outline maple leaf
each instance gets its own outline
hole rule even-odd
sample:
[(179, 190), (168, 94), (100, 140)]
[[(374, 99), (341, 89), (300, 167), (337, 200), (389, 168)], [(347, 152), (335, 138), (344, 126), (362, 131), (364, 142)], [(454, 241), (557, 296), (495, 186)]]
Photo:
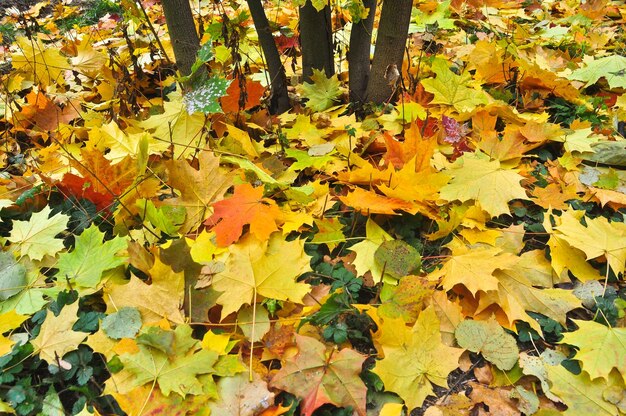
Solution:
[(40, 40), (35, 37), (28, 38), (24, 36), (20, 36), (16, 40), (19, 52), (12, 54), (12, 66), (18, 71), (27, 79), (40, 83), (45, 87), (57, 82), (62, 84), (64, 81), (62, 74), (65, 70), (70, 69), (67, 58), (63, 57), (59, 52), (59, 48), (53, 47), (43, 44)]
[(314, 111), (323, 111), (331, 107), (341, 94), (340, 83), (336, 74), (328, 78), (326, 76), (323, 70), (313, 69), (313, 75), (310, 76), (313, 83), (303, 83), (302, 88), (304, 97), (308, 98), (307, 107)]
[(429, 279), (437, 279), (442, 277), (441, 283), (444, 289), (449, 290), (458, 284), (463, 284), (473, 295), (481, 290), (485, 291), (498, 289), (498, 280), (493, 274), (495, 270), (508, 268), (516, 264), (518, 261), (517, 257), (510, 253), (503, 252), (501, 248), (486, 246), (469, 247), (454, 240), (447, 246), (452, 250), (452, 254), (441, 269), (437, 270), (429, 275)]
[(477, 312), (488, 309), (489, 305), (496, 305), (504, 311), (508, 317), (510, 330), (514, 328), (513, 322), (517, 320), (527, 322), (533, 329), (540, 331), (540, 326), (536, 319), (528, 315), (527, 311), (540, 313), (564, 325), (567, 317), (568, 312), (581, 306), (581, 301), (568, 290), (553, 288), (549, 285), (545, 288), (537, 288), (538, 284), (531, 280), (520, 262), (509, 269), (496, 271), (494, 275), (498, 280), (498, 290), (487, 293), (481, 293), (479, 297), (479, 307)]
[(205, 224), (209, 225), (216, 234), (216, 243), (222, 247), (227, 246), (238, 240), (242, 233), (244, 225), (250, 225), (250, 233), (262, 241), (267, 240), (272, 232), (278, 230), (277, 224), (280, 220), (281, 211), (273, 200), (263, 197), (263, 187), (255, 188), (247, 183), (235, 186), (234, 196), (213, 204), (214, 212), (212, 216), (206, 220)]
[(116, 256), (119, 251), (127, 247), (127, 243), (125, 238), (117, 237), (103, 243), (104, 235), (94, 224), (82, 232), (84, 233), (77, 237), (74, 250), (69, 253), (63, 253), (59, 256), (58, 269), (58, 279), (64, 279), (66, 278), (82, 287), (94, 288), (98, 285), (104, 271), (114, 268), (124, 263), (124, 257)]
[(622, 375), (626, 374), (626, 340), (626, 328), (613, 328), (591, 321), (574, 320), (579, 329), (575, 331), (566, 333), (560, 342), (578, 347), (578, 351), (574, 359), (580, 361), (583, 369), (593, 379), (601, 377), (609, 382), (609, 374), (614, 368), (619, 371)]
[(173, 145), (173, 160), (183, 160), (203, 149), (206, 143), (206, 135), (202, 133), (207, 123), (205, 115), (198, 113), (194, 113), (190, 114), (186, 109), (180, 96), (174, 97), (170, 95), (170, 100), (163, 103), (164, 113), (153, 115), (147, 119), (137, 124), (143, 128), (152, 131), (152, 136), (159, 139), (159, 145), (151, 145), (152, 152), (162, 151)]
[(359, 276), (364, 276), (369, 270), (375, 279), (383, 279), (383, 270), (380, 264), (376, 262), (374, 257), (376, 251), (383, 242), (393, 240), (393, 238), (386, 232), (374, 221), (369, 217), (366, 223), (366, 239), (348, 248), (357, 254), (353, 264), (356, 269)]
[(347, 347), (338, 352), (334, 349), (329, 352), (325, 345), (313, 338), (300, 335), (296, 335), (296, 340), (298, 347), (298, 354), (285, 362), (280, 371), (273, 376), (270, 385), (292, 393), (303, 399), (301, 406), (303, 416), (309, 416), (319, 407), (328, 403), (341, 407), (351, 406), (356, 414), (364, 416), (366, 412), (366, 396), (367, 388), (359, 376), (362, 365), (366, 357)]
[(5, 337), (3, 334), (19, 327), (24, 321), (28, 319), (28, 316), (18, 314), (13, 310), (4, 313), (0, 313), (0, 357), (10, 352), (15, 342), (9, 338)]
[(184, 292), (184, 272), (175, 272), (157, 258), (149, 273), (151, 277), (151, 283), (147, 284), (135, 276), (131, 276), (130, 282), (124, 285), (108, 282), (104, 288), (104, 298), (107, 304), (107, 313), (112, 313), (123, 307), (135, 307), (141, 312), (142, 320), (145, 324), (159, 322), (162, 318), (166, 318), (175, 323), (184, 323), (184, 317), (181, 311)]
[(207, 216), (209, 206), (212, 202), (222, 199), (223, 195), (232, 184), (233, 172), (223, 172), (219, 166), (219, 158), (214, 156), (212, 152), (205, 151), (199, 155), (199, 170), (193, 169), (186, 160), (167, 161), (166, 165), (169, 175), (168, 184), (176, 189), (181, 193), (180, 197), (166, 200), (166, 204), (183, 206), (187, 211), (187, 217), (180, 229), (181, 233), (185, 234), (196, 228)]
[(136, 161), (129, 157), (125, 157), (113, 163), (104, 156), (102, 152), (96, 149), (81, 149), (81, 162), (72, 160), (72, 165), (88, 182), (89, 192), (93, 192), (103, 195), (108, 195), (115, 197), (123, 193), (134, 181), (137, 174)]
[(208, 403), (209, 397), (205, 395), (189, 395), (183, 398), (178, 395), (165, 396), (158, 388), (156, 389), (151, 385), (143, 385), (135, 388), (125, 393), (121, 393), (112, 391), (111, 394), (126, 414), (134, 416), (142, 415), (147, 416), (165, 415), (170, 416), (208, 416)]
[(255, 416), (270, 406), (274, 398), (274, 394), (267, 389), (267, 383), (257, 373), (253, 373), (253, 380), (251, 381), (248, 375), (241, 374), (231, 377), (224, 377), (217, 383), (219, 401), (210, 403), (211, 414), (227, 416)]
[(36, 93), (32, 90), (26, 97), (28, 104), (23, 107), (21, 112), (15, 114), (18, 121), (24, 118), (34, 124), (34, 126), (43, 131), (56, 131), (60, 128), (61, 124), (68, 124), (73, 120), (80, 117), (80, 114), (76, 108), (76, 102), (66, 104), (63, 108), (49, 99), (48, 96), (41, 92)]
[(613, 222), (609, 223), (607, 219), (603, 217), (598, 217), (593, 219), (585, 218), (587, 226), (582, 225), (579, 220), (577, 215), (573, 215), (571, 211), (566, 211), (561, 217), (561, 223), (556, 228), (559, 237), (568, 242), (571, 246), (583, 251), (586, 255), (587, 259), (593, 259), (601, 256), (605, 256), (610, 267), (616, 274), (623, 273), (626, 265), (626, 224), (619, 222)]
[(400, 324), (400, 328), (389, 327), (390, 324), (379, 326), (379, 331), (384, 335), (385, 331), (400, 333), (392, 337), (392, 343), (382, 344), (384, 358), (377, 362), (373, 372), (377, 374), (383, 382), (386, 390), (395, 392), (402, 398), (409, 409), (421, 406), (427, 395), (433, 394), (432, 383), (447, 388), (447, 377), (449, 373), (458, 367), (458, 360), (463, 350), (446, 346), (441, 341), (441, 334), (439, 330), (439, 320), (436, 315), (434, 308), (430, 307), (421, 312), (415, 324), (412, 329), (407, 328), (402, 321), (391, 320), (393, 326)]
[(465, 153), (445, 172), (454, 177), (449, 184), (440, 189), (440, 197), (447, 201), (458, 200), (462, 202), (470, 200), (475, 200), (479, 202), (481, 207), (492, 216), (496, 216), (509, 213), (508, 202), (513, 199), (528, 199), (524, 189), (520, 184), (523, 177), (514, 170), (502, 168), (498, 160), (490, 161), (488, 157), (479, 153)]
[(87, 337), (87, 333), (73, 331), (72, 327), (78, 320), (77, 311), (78, 313), (79, 302), (77, 301), (70, 305), (66, 305), (56, 317), (51, 310), (47, 311), (46, 318), (40, 329), (38, 336), (30, 341), (34, 348), (35, 353), (39, 353), (40, 358), (44, 360), (51, 365), (58, 365), (58, 360), (63, 358), (66, 353), (77, 349), (80, 343)]
[(207, 374), (214, 371), (214, 366), (218, 356), (216, 352), (202, 349), (199, 342), (191, 338), (192, 328), (187, 325), (179, 325), (173, 332), (173, 349), (169, 355), (153, 346), (138, 344), (138, 353), (130, 354), (121, 354), (120, 359), (124, 365), (123, 374), (115, 374), (121, 378), (128, 377), (130, 373), (133, 377), (124, 384), (124, 390), (128, 390), (145, 384), (149, 382), (157, 382), (162, 393), (167, 397), (173, 392), (183, 397), (188, 394), (197, 395), (203, 393), (203, 387), (197, 377), (202, 374)]
[(483, 104), (487, 104), (487, 97), (483, 91), (469, 87), (472, 78), (470, 74), (466, 72), (461, 75), (457, 75), (449, 69), (446, 61), (441, 59), (436, 59), (432, 65), (432, 70), (436, 75), (436, 79), (424, 79), (421, 82), (425, 90), (436, 95), (432, 101), (433, 104), (441, 104), (453, 106), (458, 112), (470, 112), (479, 105)]
[(607, 402), (604, 398), (604, 393), (607, 388), (606, 381), (601, 378), (598, 378), (592, 381), (587, 373), (583, 372), (577, 375), (573, 374), (559, 364), (555, 366), (546, 366), (550, 383), (550, 391), (558, 396), (569, 408), (561, 414), (568, 416), (586, 416), (590, 415), (599, 416), (612, 416), (618, 414), (617, 408), (614, 404)]
[(280, 300), (288, 300), (301, 303), (303, 298), (310, 289), (308, 284), (295, 282), (299, 276), (310, 270), (310, 257), (304, 253), (304, 241), (298, 239), (291, 241), (285, 241), (280, 233), (273, 233), (268, 241), (261, 242), (250, 235), (246, 236), (238, 243), (230, 246), (225, 272), (217, 273), (213, 278), (212, 289), (222, 292), (216, 303), (223, 305), (222, 318), (235, 311), (245, 304), (253, 304), (258, 295)]
[(394, 319), (401, 318), (407, 323), (414, 323), (419, 313), (423, 309), (422, 305), (434, 291), (427, 286), (418, 278), (414, 276), (407, 276), (400, 279), (397, 286), (384, 284), (380, 294), (381, 304), (378, 308), (378, 315), (383, 318), (389, 318)]
[(572, 72), (567, 78), (573, 80), (585, 81), (587, 86), (594, 84), (601, 78), (604, 77), (608, 83), (609, 88), (626, 88), (626, 77), (623, 75), (626, 70), (626, 57), (618, 55), (609, 55), (601, 58), (586, 62), (585, 66)]
[(11, 233), (7, 240), (16, 244), (22, 256), (27, 256), (32, 260), (42, 260), (44, 256), (48, 255), (53, 256), (59, 251), (64, 248), (62, 240), (54, 237), (66, 229), (69, 218), (67, 215), (58, 213), (50, 217), (51, 209), (49, 206), (45, 206), (40, 212), (33, 213), (29, 221), (14, 221)]
[(106, 54), (93, 48), (93, 42), (90, 36), (83, 36), (82, 40), (75, 47), (73, 55), (75, 55), (69, 59), (72, 65), (72, 69), (87, 75), (96, 77), (102, 68), (107, 62), (108, 58)]
[(42, 309), (49, 301), (47, 298), (55, 298), (62, 289), (58, 286), (50, 286), (46, 281), (47, 277), (35, 270), (27, 270), (26, 279), (19, 292), (5, 300), (0, 302), (0, 313), (7, 312), (13, 310), (20, 314), (31, 315)]
[[(255, 106), (259, 105), (265, 91), (265, 87), (260, 82), (247, 79), (245, 81), (245, 101), (244, 106), (241, 110), (247, 110)], [(231, 82), (225, 92), (225, 95), (220, 98), (221, 105), (224, 112), (236, 112), (240, 110), (239, 100), (240, 100), (241, 90), (240, 83), (238, 82)]]
[(379, 195), (372, 191), (367, 191), (360, 188), (356, 188), (346, 196), (338, 197), (342, 202), (360, 212), (364, 215), (377, 214), (398, 215), (396, 211), (403, 210), (409, 212), (414, 210), (413, 204), (402, 199), (387, 197)]
[[(569, 281), (568, 270), (578, 279), (582, 281), (598, 280), (602, 278), (598, 271), (585, 260), (583, 252), (577, 248), (573, 247), (557, 232), (553, 232), (553, 228), (550, 219), (554, 219), (558, 226), (563, 216), (559, 217), (551, 215), (546, 215), (543, 225), (547, 232), (551, 234), (550, 238), (547, 244), (550, 249), (551, 265), (557, 275), (563, 281)], [(575, 212), (567, 211), (566, 216), (574, 215), (577, 219), (582, 216), (582, 212)]]

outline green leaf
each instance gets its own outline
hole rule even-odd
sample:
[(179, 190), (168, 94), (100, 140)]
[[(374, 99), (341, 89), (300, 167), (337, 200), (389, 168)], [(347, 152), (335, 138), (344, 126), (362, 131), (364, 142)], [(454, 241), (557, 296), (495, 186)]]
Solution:
[(328, 0), (311, 0), (311, 2), (314, 8), (319, 12), (326, 6), (329, 4)]
[(607, 81), (611, 89), (616, 88), (626, 88), (626, 57), (618, 55), (609, 56), (593, 60), (584, 67), (573, 71), (567, 78), (571, 80), (577, 80), (586, 82), (586, 86), (595, 84), (600, 78), (604, 77)]
[(219, 101), (220, 98), (226, 95), (226, 91), (231, 82), (224, 78), (217, 76), (213, 76), (205, 81), (204, 84), (195, 89), (184, 96), (185, 105), (188, 113), (200, 112), (206, 114), (217, 113), (221, 113), (222, 111)]
[(594, 185), (595, 186), (603, 189), (614, 190), (619, 186), (619, 177), (617, 173), (613, 168), (609, 168), (608, 172), (604, 173), (600, 175), (598, 181), (595, 182)]
[(115, 256), (118, 252), (126, 247), (127, 243), (124, 238), (118, 237), (103, 243), (104, 233), (100, 232), (97, 226), (92, 225), (76, 238), (76, 245), (74, 250), (70, 253), (64, 253), (59, 256), (58, 269), (59, 267), (58, 279), (63, 279), (67, 278), (72, 282), (79, 286), (91, 288), (95, 288), (100, 282), (103, 272), (107, 270), (112, 269), (124, 263), (125, 258), (120, 256)]
[(294, 149), (287, 149), (285, 152), (286, 156), (290, 158), (296, 159), (296, 162), (291, 165), (289, 169), (295, 171), (300, 171), (310, 167), (317, 169), (322, 169), (327, 163), (331, 163), (336, 159), (332, 154), (328, 154), (320, 156), (312, 156), (307, 152), (302, 150)]
[(455, 336), (459, 345), (464, 348), (470, 351), (482, 354), (486, 360), (492, 363), (501, 370), (505, 371), (510, 370), (514, 366), (518, 359), (519, 351), (514, 337), (506, 333), (493, 317), (490, 321), (478, 321), (466, 320), (461, 322), (457, 327), (455, 331)]
[(336, 74), (329, 78), (326, 77), (324, 72), (313, 68), (313, 74), (311, 77), (312, 83), (304, 83), (302, 87), (304, 97), (308, 99), (307, 107), (314, 111), (323, 111), (331, 107), (341, 94), (340, 83)]
[(115, 339), (128, 338), (134, 338), (140, 329), (141, 329), (142, 323), (140, 312), (136, 308), (128, 307), (123, 307), (120, 310), (105, 317), (102, 322), (102, 328), (108, 337)]
[(26, 268), (22, 265), (16, 262), (16, 261), (12, 254), (7, 252), (0, 252), (0, 301), (5, 301), (23, 290), (26, 285)]
[(140, 386), (150, 382), (158, 382), (160, 389), (165, 396), (169, 396), (173, 392), (184, 398), (187, 394), (199, 395), (203, 393), (203, 384), (196, 378), (200, 375), (214, 372), (213, 364), (217, 361), (218, 355), (216, 351), (202, 350), (199, 342), (191, 338), (192, 329), (187, 325), (179, 325), (174, 332), (175, 336), (173, 354), (169, 356), (162, 351), (143, 344), (139, 344), (139, 352), (132, 354), (122, 354), (120, 358), (124, 365), (124, 370), (116, 374), (117, 377), (130, 377), (129, 385)]
[(475, 109), (479, 105), (487, 103), (487, 97), (483, 91), (472, 88), (470, 84), (472, 77), (469, 73), (465, 72), (461, 75), (457, 75), (448, 68), (447, 62), (441, 59), (436, 59), (432, 65), (432, 70), (437, 75), (435, 79), (429, 78), (422, 81), (425, 90), (434, 94), (433, 104), (442, 104), (452, 106), (459, 112), (469, 112)]
[(412, 274), (416, 273), (419, 269), (421, 265), (421, 257), (417, 250), (402, 240), (384, 241), (374, 253), (374, 257), (379, 267), (396, 279)]
[(171, 235), (175, 235), (178, 230), (183, 224), (185, 222), (186, 212), (185, 208), (182, 206), (163, 205), (157, 208), (151, 200), (140, 199), (135, 203), (140, 212), (140, 216), (145, 217), (152, 225), (166, 234)]

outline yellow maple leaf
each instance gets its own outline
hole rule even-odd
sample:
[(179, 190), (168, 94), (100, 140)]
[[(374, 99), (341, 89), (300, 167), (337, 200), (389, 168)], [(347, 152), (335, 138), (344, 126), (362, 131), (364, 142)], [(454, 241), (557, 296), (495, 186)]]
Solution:
[(14, 343), (12, 340), (2, 335), (3, 334), (14, 329), (18, 328), (29, 316), (17, 314), (13, 309), (7, 312), (0, 314), (0, 357), (10, 352)]
[[(421, 312), (416, 323), (412, 329), (405, 327), (403, 322), (399, 320), (402, 326), (399, 330), (406, 333), (405, 338), (401, 345), (382, 345), (385, 358), (377, 362), (373, 372), (379, 376), (385, 385), (385, 389), (396, 393), (402, 398), (409, 409), (421, 406), (426, 396), (433, 394), (432, 383), (447, 388), (447, 377), (449, 373), (458, 367), (458, 360), (463, 350), (446, 346), (441, 341), (439, 322), (434, 308), (430, 307)], [(384, 323), (380, 330), (384, 333), (387, 328)]]
[(474, 296), (479, 290), (486, 291), (498, 289), (498, 280), (493, 274), (496, 270), (510, 268), (518, 262), (518, 257), (508, 252), (503, 252), (501, 248), (482, 245), (478, 245), (469, 247), (464, 244), (454, 240), (446, 246), (452, 250), (452, 254), (441, 269), (437, 270), (429, 275), (429, 279), (437, 279), (442, 278), (441, 283), (444, 289), (449, 290), (458, 284), (464, 285)]
[[(384, 242), (393, 240), (393, 238), (387, 233), (374, 221), (369, 217), (366, 224), (366, 239), (348, 248), (357, 254), (353, 264), (356, 269), (359, 276), (363, 276), (370, 270), (375, 281), (382, 279), (383, 269), (381, 265), (374, 260), (374, 255), (379, 246)], [(392, 278), (392, 282), (397, 280)]]
[(87, 337), (87, 333), (73, 331), (72, 327), (78, 320), (77, 311), (78, 313), (79, 302), (74, 302), (73, 304), (65, 306), (57, 316), (50, 310), (47, 311), (46, 318), (42, 325), (38, 336), (31, 341), (35, 351), (35, 353), (39, 353), (41, 359), (45, 360), (49, 364), (58, 365), (58, 359), (61, 359), (66, 353), (77, 349), (80, 343)]
[(150, 270), (151, 284), (147, 284), (133, 275), (130, 282), (124, 285), (108, 282), (104, 288), (104, 298), (107, 304), (107, 312), (112, 313), (125, 306), (137, 308), (140, 312), (144, 324), (158, 322), (164, 317), (175, 323), (184, 323), (184, 317), (181, 311), (184, 294), (184, 272), (174, 272), (170, 266), (166, 265), (156, 258), (154, 265)]
[(18, 52), (12, 54), (12, 66), (23, 75), (25, 79), (40, 83), (44, 86), (48, 86), (55, 82), (64, 83), (62, 73), (70, 68), (67, 58), (63, 57), (60, 53), (58, 47), (51, 47), (42, 43), (39, 39), (23, 37), (18, 37), (16, 41), (18, 48)]
[(502, 168), (498, 160), (490, 161), (486, 155), (478, 153), (465, 153), (447, 171), (453, 178), (448, 185), (444, 186), (440, 191), (441, 198), (447, 201), (458, 200), (462, 202), (473, 200), (479, 202), (481, 207), (492, 216), (496, 216), (509, 213), (508, 202), (513, 199), (528, 199), (524, 189), (520, 184), (523, 177), (514, 170)]
[(89, 36), (84, 36), (78, 45), (76, 45), (75, 56), (71, 57), (70, 59), (73, 69), (84, 74), (91, 76), (96, 76), (101, 70), (106, 63), (108, 59), (107, 55), (103, 52), (93, 48), (93, 39)]
[(229, 246), (229, 255), (224, 272), (215, 274), (211, 288), (224, 293), (217, 299), (217, 303), (223, 305), (222, 318), (237, 310), (245, 304), (254, 304), (257, 299), (257, 295), (280, 300), (288, 300), (300, 303), (305, 295), (310, 291), (310, 285), (295, 281), (299, 276), (310, 270), (310, 258), (304, 251), (304, 241), (298, 239), (291, 241), (285, 241), (280, 232), (274, 232), (267, 242), (261, 242), (248, 233), (238, 243)]
[(164, 112), (162, 114), (154, 115), (146, 120), (139, 123), (139, 127), (153, 131), (152, 136), (166, 146), (173, 145), (174, 159), (184, 159), (196, 153), (204, 148), (206, 143), (205, 140), (206, 136), (203, 132), (204, 128), (207, 123), (205, 115), (197, 112), (192, 114), (188, 113), (182, 100), (183, 97), (170, 95), (170, 101), (163, 103)]
[(204, 220), (209, 216), (211, 203), (222, 199), (225, 192), (232, 184), (233, 173), (223, 171), (219, 166), (219, 159), (211, 152), (205, 151), (198, 156), (199, 170), (194, 169), (186, 160), (172, 160), (165, 163), (169, 174), (168, 184), (180, 192), (180, 197), (168, 199), (165, 203), (169, 205), (183, 206), (187, 212), (185, 221), (179, 231), (184, 234), (193, 230)]
[(580, 361), (582, 369), (593, 379), (601, 377), (610, 382), (609, 375), (614, 368), (624, 377), (626, 373), (626, 328), (614, 328), (591, 321), (573, 320), (579, 328), (575, 331), (566, 333), (560, 343), (570, 344), (575, 346), (579, 349), (574, 359)]
[(602, 256), (606, 258), (610, 267), (616, 274), (623, 273), (626, 263), (626, 224), (619, 222), (609, 222), (605, 217), (598, 217), (593, 219), (585, 218), (587, 226), (581, 224), (578, 215), (572, 215), (571, 211), (566, 211), (561, 217), (561, 223), (556, 228), (559, 237), (563, 239), (573, 247), (583, 251), (588, 259), (592, 259)]
[(573, 374), (560, 364), (555, 366), (546, 366), (546, 368), (550, 383), (550, 391), (555, 394), (568, 406), (567, 410), (561, 413), (566, 416), (613, 416), (619, 414), (617, 407), (604, 399), (604, 393), (608, 387), (606, 382), (603, 378), (598, 378), (592, 381), (588, 374), (583, 372), (577, 375)]

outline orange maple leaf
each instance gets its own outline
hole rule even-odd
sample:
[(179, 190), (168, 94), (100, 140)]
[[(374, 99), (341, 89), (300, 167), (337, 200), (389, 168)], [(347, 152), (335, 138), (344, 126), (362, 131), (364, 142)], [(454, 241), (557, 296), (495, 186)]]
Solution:
[(225, 247), (237, 241), (242, 234), (244, 225), (249, 225), (251, 233), (261, 241), (267, 240), (272, 232), (278, 230), (278, 225), (281, 221), (281, 212), (275, 201), (263, 197), (263, 187), (255, 188), (247, 183), (235, 186), (234, 196), (213, 204), (214, 212), (203, 224), (211, 226), (216, 235), (217, 246)]

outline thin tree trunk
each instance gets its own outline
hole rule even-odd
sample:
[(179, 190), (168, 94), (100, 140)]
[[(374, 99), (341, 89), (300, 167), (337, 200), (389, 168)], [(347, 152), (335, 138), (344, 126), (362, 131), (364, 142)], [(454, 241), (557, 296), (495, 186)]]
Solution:
[(383, 103), (389, 100), (394, 91), (385, 77), (385, 74), (388, 68), (395, 64), (398, 71), (402, 72), (402, 64), (408, 32), (408, 28), (410, 21), (412, 4), (412, 0), (384, 0), (382, 8), (377, 37), (374, 57), (366, 94), (367, 100), (378, 104)]
[(332, 32), (331, 11), (329, 6), (327, 6), (319, 12), (314, 8), (310, 0), (308, 0), (304, 6), (300, 7), (300, 38), (302, 50), (303, 80), (308, 82), (313, 73), (313, 69), (324, 70), (327, 77), (334, 75), (334, 64), (332, 42)]
[(247, 0), (252, 17), (259, 39), (260, 44), (269, 70), (271, 86), (271, 94), (269, 110), (271, 114), (281, 114), (288, 110), (290, 106), (287, 88), (287, 80), (285, 70), (280, 58), (280, 55), (276, 46), (261, 0)]
[(370, 9), (367, 18), (353, 24), (350, 37), (350, 42), (347, 57), (349, 65), (349, 82), (350, 100), (354, 102), (363, 102), (365, 98), (366, 90), (370, 73), (370, 56), (372, 32), (375, 14), (376, 14), (376, 0), (363, 0), (363, 6)]
[(185, 76), (189, 75), (199, 49), (199, 39), (196, 30), (190, 5), (189, 0), (162, 0), (163, 10), (165, 17), (178, 68), (181, 74)]

